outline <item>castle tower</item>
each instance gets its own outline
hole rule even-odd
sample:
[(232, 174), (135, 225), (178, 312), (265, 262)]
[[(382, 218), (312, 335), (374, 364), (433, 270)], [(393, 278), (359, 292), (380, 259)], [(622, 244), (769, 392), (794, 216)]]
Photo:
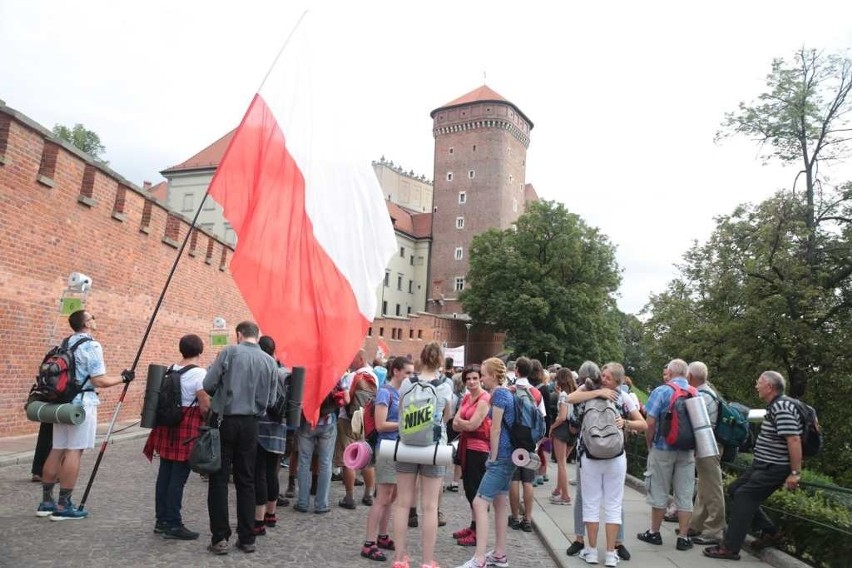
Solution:
[(518, 107), (485, 85), (432, 111), (433, 133), (435, 139), (432, 244), (427, 309), (433, 313), (462, 314), (463, 310), (457, 297), (464, 288), (469, 265), (469, 247), (474, 236), (491, 228), (507, 229), (524, 212), (526, 152), (533, 123)]

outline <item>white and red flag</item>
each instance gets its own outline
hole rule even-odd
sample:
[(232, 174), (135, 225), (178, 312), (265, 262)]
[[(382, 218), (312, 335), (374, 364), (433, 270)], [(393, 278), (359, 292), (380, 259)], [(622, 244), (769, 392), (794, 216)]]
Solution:
[(376, 311), (376, 289), (397, 246), (382, 191), (368, 159), (360, 159), (353, 153), (359, 132), (342, 128), (335, 107), (342, 108), (346, 93), (315, 92), (312, 78), (335, 73), (333, 68), (318, 69), (307, 36), (306, 21), (296, 28), (252, 101), (211, 182), (210, 194), (221, 206), (238, 239), (229, 270), (263, 333), (275, 338), (280, 359), (288, 365), (306, 367), (303, 412), (310, 423), (316, 424), (320, 404), (362, 345), (365, 332)]

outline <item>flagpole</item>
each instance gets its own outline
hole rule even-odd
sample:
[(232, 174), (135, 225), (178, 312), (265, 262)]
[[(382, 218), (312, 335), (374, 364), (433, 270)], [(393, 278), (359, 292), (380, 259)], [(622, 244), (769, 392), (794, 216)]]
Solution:
[(278, 52), (264, 77), (257, 91), (258, 93), (265, 83), (286, 48), (290, 42), (293, 36), (298, 29), (308, 12), (306, 9), (301, 15), (285, 40), (282, 46)]
[[(210, 187), (209, 185), (192, 220), (188, 230), (179, 249), (151, 316), (144, 334), (137, 351), (130, 370), (135, 373), (138, 364), (154, 323), (177, 268), (179, 262), (195, 227), (205, 202), (209, 195)], [(119, 398), (106, 434), (101, 446), (81, 500), (77, 509), (82, 511), (87, 500), (107, 447), (120, 409), (123, 403), (130, 384), (126, 382)]]

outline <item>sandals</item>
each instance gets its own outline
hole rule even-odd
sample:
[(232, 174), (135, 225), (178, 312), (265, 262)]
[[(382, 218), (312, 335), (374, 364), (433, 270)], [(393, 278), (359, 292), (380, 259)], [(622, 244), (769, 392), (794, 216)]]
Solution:
[(703, 550), (703, 554), (708, 557), (716, 559), (735, 560), (740, 560), (740, 555), (726, 549), (720, 545), (708, 547)]
[(363, 546), (361, 550), (361, 556), (368, 559), (376, 561), (384, 561), (387, 559), (384, 553), (375, 544), (371, 546)]
[(381, 549), (393, 551), (395, 550), (395, 544), (393, 540), (387, 535), (379, 535), (376, 542), (376, 546)]

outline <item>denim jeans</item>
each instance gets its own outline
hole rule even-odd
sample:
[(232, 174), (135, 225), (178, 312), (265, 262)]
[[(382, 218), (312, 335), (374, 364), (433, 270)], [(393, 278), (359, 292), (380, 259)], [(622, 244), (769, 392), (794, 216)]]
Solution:
[(337, 426), (335, 422), (311, 428), (310, 424), (303, 421), (298, 431), (298, 447), (299, 451), (298, 474), (298, 492), (297, 507), (307, 510), (309, 502), (311, 479), (311, 462), (315, 449), (318, 456), (318, 475), (314, 507), (317, 512), (329, 510), (328, 498), (331, 475), (331, 465), (337, 433)]
[(165, 524), (168, 528), (174, 528), (182, 525), (181, 508), (184, 488), (190, 473), (189, 461), (175, 461), (161, 458), (156, 484), (155, 511), (157, 522)]

